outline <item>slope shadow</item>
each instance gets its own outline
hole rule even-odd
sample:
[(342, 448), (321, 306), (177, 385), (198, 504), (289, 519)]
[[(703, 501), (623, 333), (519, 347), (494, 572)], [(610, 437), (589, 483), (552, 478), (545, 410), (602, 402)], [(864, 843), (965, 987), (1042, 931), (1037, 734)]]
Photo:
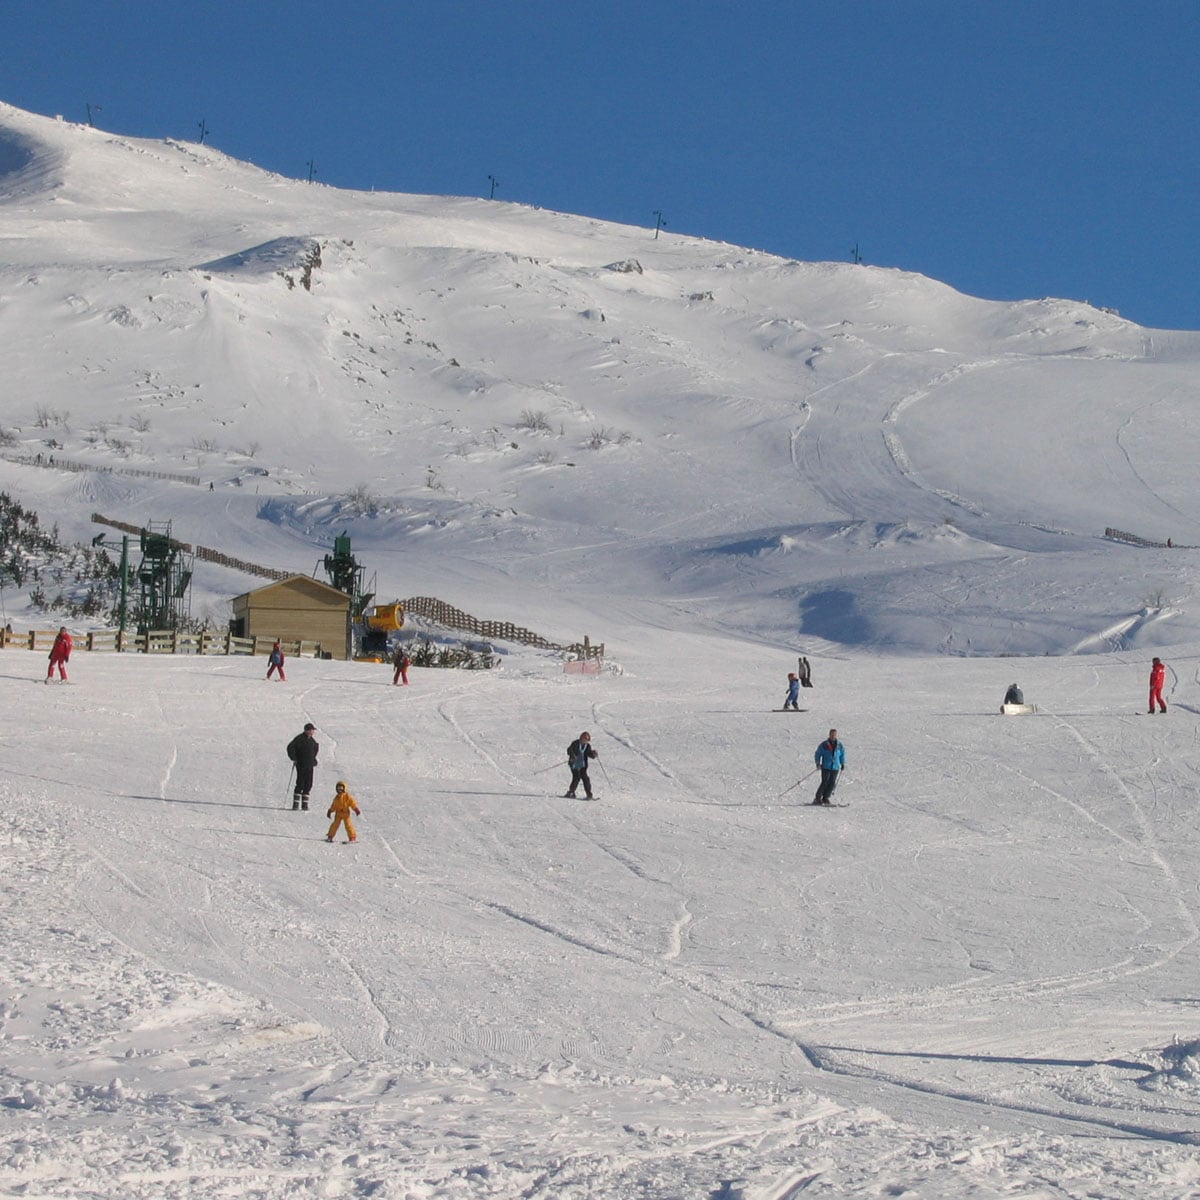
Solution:
[(800, 603), (801, 627), (805, 634), (845, 645), (867, 645), (872, 639), (872, 626), (867, 616), (858, 609), (858, 597), (846, 589), (832, 588), (808, 593)]
[(1119, 1059), (1096, 1060), (1092, 1059), (1074, 1059), (1047, 1057), (997, 1056), (982, 1054), (886, 1050), (834, 1045), (822, 1047), (827, 1050), (883, 1057), (908, 1058), (923, 1060), (937, 1060), (1016, 1065), (1073, 1067), (1086, 1068), (1101, 1066), (1142, 1071), (1149, 1074), (1157, 1068), (1145, 1063)]
[(158, 796), (129, 795), (127, 798), (175, 804), (190, 804), (210, 806), (227, 807), (238, 809), (252, 809), (290, 811), (290, 796), (287, 804), (282, 802), (278, 805), (244, 804), (230, 802)]
[(431, 789), (432, 794), (475, 796), (489, 796), (519, 798), (544, 798), (546, 792), (530, 793), (521, 793), (458, 789)]

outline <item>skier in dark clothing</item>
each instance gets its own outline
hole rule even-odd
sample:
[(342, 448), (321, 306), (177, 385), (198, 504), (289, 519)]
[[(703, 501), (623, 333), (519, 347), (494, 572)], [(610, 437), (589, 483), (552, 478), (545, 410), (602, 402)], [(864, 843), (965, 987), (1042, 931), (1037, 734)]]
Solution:
[(296, 775), (292, 810), (308, 810), (309, 798), (313, 784), (313, 772), (318, 763), (319, 745), (315, 739), (315, 726), (308, 722), (302, 731), (287, 745), (287, 754), (295, 766)]
[(573, 774), (566, 798), (576, 798), (577, 787), (582, 781), (587, 799), (594, 797), (588, 772), (588, 760), (598, 758), (598, 752), (593, 749), (589, 732), (585, 731), (567, 748), (568, 764)]
[(1022, 705), (1025, 703), (1022, 691), (1015, 682), (1009, 686), (1003, 701), (1004, 704), (1013, 704)]
[(829, 805), (840, 774), (845, 767), (845, 745), (838, 740), (836, 729), (831, 729), (827, 739), (818, 746), (814, 756), (815, 764), (821, 771), (821, 780), (812, 804), (817, 805)]

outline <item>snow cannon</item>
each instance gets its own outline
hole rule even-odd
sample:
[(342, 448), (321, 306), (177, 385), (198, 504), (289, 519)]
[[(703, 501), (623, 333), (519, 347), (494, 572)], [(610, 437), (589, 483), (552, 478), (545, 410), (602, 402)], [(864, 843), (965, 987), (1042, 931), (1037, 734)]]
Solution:
[(366, 612), (364, 622), (366, 629), (374, 633), (382, 633), (386, 634), (400, 630), (404, 624), (404, 610), (402, 602), (397, 601), (390, 604), (373, 606)]

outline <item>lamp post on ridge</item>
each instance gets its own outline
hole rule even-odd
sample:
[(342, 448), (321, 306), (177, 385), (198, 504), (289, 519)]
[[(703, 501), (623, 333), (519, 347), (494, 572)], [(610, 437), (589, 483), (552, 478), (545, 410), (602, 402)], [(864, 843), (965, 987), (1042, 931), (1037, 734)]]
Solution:
[(488, 179), (490, 183), (489, 200), (493, 199), (499, 182), (493, 175), (489, 174)]
[(654, 210), (654, 214), (656, 218), (654, 237), (657, 241), (660, 230), (666, 227), (666, 222), (661, 210)]

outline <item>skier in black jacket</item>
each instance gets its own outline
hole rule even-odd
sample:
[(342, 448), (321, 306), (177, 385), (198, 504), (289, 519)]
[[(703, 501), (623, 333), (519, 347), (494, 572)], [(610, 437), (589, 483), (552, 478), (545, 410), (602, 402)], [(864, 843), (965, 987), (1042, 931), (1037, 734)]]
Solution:
[(288, 758), (294, 763), (296, 776), (292, 807), (293, 811), (309, 809), (309, 798), (313, 784), (313, 772), (318, 763), (319, 745), (315, 739), (315, 725), (306, 723), (302, 732), (290, 741), (287, 747)]
[(580, 782), (584, 784), (585, 794), (588, 799), (593, 798), (592, 786), (588, 773), (588, 760), (598, 758), (598, 752), (593, 749), (589, 732), (585, 731), (568, 747), (568, 764), (572, 773), (571, 783), (565, 798), (576, 798), (576, 791)]

